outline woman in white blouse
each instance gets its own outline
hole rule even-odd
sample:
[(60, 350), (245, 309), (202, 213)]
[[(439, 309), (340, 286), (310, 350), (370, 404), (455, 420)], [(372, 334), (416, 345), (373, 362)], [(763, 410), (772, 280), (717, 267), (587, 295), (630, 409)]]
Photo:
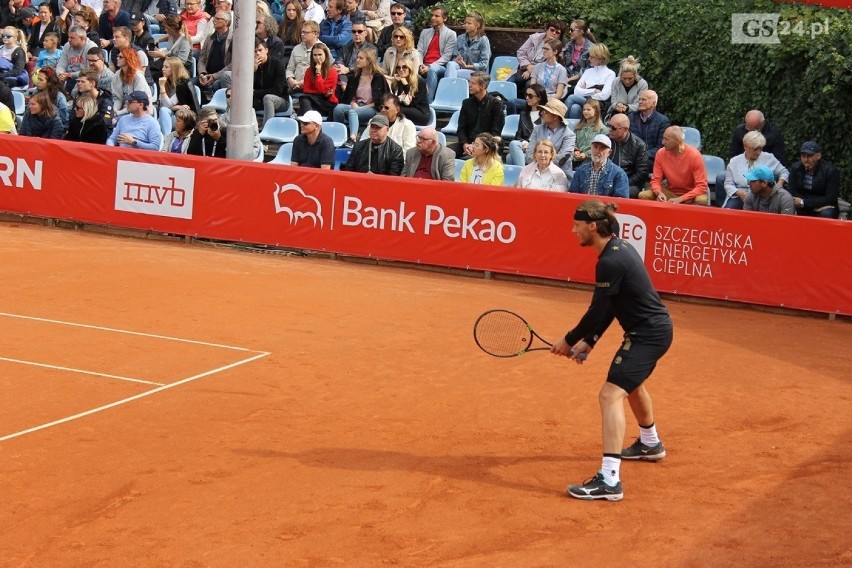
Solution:
[(541, 139), (536, 143), (533, 153), (534, 161), (523, 168), (516, 182), (516, 187), (533, 189), (537, 189), (567, 192), (568, 184), (567, 177), (563, 170), (552, 162), (557, 153), (552, 143), (546, 139)]
[(569, 118), (577, 119), (581, 117), (583, 104), (590, 98), (600, 101), (602, 113), (605, 115), (608, 108), (608, 103), (611, 97), (613, 80), (615, 80), (615, 72), (607, 67), (610, 60), (610, 53), (607, 47), (600, 42), (590, 48), (589, 55), (590, 67), (583, 73), (572, 95), (566, 100), (566, 104), (569, 108)]

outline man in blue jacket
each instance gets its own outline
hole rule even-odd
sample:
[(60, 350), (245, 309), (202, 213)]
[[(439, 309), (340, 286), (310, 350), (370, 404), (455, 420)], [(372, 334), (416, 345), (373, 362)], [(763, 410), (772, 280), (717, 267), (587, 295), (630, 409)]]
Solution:
[(624, 170), (608, 159), (611, 151), (611, 142), (609, 136), (599, 134), (594, 137), (591, 146), (592, 160), (580, 166), (575, 172), (568, 192), (605, 196), (629, 198), (629, 183), (627, 174)]

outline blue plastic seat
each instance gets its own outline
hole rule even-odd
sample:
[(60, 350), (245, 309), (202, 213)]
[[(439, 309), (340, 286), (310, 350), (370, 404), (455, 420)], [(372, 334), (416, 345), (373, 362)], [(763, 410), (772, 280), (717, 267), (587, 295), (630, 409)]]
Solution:
[(273, 117), (264, 124), (262, 130), (259, 135), (262, 142), (271, 142), (284, 144), (293, 142), (300, 131), (298, 122), (294, 119), (286, 117)]
[(173, 131), (174, 125), (174, 116), (173, 112), (169, 109), (164, 108), (160, 108), (158, 111), (158, 115), (157, 117), (160, 125), (160, 129), (163, 136), (168, 134)]
[(685, 143), (689, 145), (694, 147), (700, 151), (702, 147), (701, 134), (699, 130), (693, 127), (681, 127), (684, 133)]
[(292, 155), (293, 143), (287, 143), (281, 145), (278, 150), (275, 157), (268, 163), (274, 164), (291, 165), (292, 159)]
[(469, 83), (467, 79), (459, 78), (452, 78), (444, 77), (439, 81), (434, 100), (430, 106), (437, 112), (442, 112), (451, 113), (460, 110), (463, 101), (469, 97), (468, 87)]
[(507, 187), (514, 186), (519, 176), (522, 169), (522, 166), (517, 165), (503, 164), (504, 177), (504, 181), (503, 185)]
[(715, 192), (715, 205), (721, 208), (726, 198), (726, 194), (724, 186), (720, 186), (717, 182), (717, 178), (726, 173), (726, 168), (724, 160), (721, 157), (709, 155), (702, 155), (704, 162), (707, 177), (708, 185), (713, 185)]
[(340, 165), (347, 162), (351, 153), (351, 148), (335, 148), (335, 159), (334, 170), (340, 170)]
[(500, 93), (506, 100), (513, 103), (518, 97), (517, 86), (514, 82), (506, 81), (499, 81), (493, 80), (489, 83), (488, 92)]
[(14, 109), (15, 114), (19, 116), (23, 116), (25, 112), (26, 108), (26, 103), (25, 96), (23, 92), (18, 90), (12, 90), (13, 99), (15, 108)]
[(442, 128), (441, 132), (447, 135), (453, 135), (457, 134), (460, 111), (455, 111), (452, 115), (447, 125)]
[(215, 91), (210, 101), (201, 108), (210, 108), (214, 109), (218, 112), (224, 112), (227, 108), (227, 99), (226, 95), (227, 89), (225, 88), (221, 88)]
[(455, 163), (455, 181), (459, 181), (461, 176), (461, 172), (466, 160), (456, 158)]
[(444, 133), (440, 131), (437, 131), (437, 137), (438, 141), (442, 146), (446, 146), (447, 145), (447, 141), (446, 137)]
[(518, 129), (520, 119), (520, 115), (516, 114), (506, 116), (504, 126), (501, 133), (501, 137), (503, 141), (507, 142), (514, 140), (516, 134)]
[(331, 137), (334, 143), (335, 147), (342, 147), (348, 139), (348, 131), (346, 125), (333, 121), (323, 122), (322, 128), (322, 132)]
[(514, 74), (519, 65), (518, 57), (512, 56), (498, 56), (493, 59), (490, 71), (490, 75), (492, 82), (497, 80), (496, 74), (498, 69), (508, 67), (512, 69)]

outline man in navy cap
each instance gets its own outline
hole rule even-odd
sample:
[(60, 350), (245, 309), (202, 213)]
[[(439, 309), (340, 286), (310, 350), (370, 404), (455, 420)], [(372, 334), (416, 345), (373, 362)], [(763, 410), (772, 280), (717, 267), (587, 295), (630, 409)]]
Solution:
[(796, 212), (792, 196), (784, 189), (776, 186), (774, 171), (766, 166), (758, 166), (746, 173), (745, 177), (751, 191), (746, 196), (744, 202), (744, 210), (790, 215), (795, 215)]
[(801, 146), (800, 155), (800, 161), (790, 166), (790, 176), (787, 188), (793, 198), (798, 215), (813, 216), (828, 218), (838, 218), (839, 212), (838, 200), (840, 184), (839, 174), (834, 165), (822, 158), (820, 145), (814, 141), (807, 141)]
[(148, 94), (142, 91), (133, 91), (127, 98), (127, 105), (128, 113), (120, 117), (112, 133), (107, 140), (107, 145), (146, 149), (159, 151), (161, 147), (163, 138), (158, 121), (147, 112), (149, 101)]

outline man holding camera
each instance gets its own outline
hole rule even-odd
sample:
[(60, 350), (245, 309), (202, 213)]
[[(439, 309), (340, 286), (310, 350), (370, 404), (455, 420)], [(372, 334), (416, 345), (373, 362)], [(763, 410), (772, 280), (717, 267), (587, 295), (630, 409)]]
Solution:
[(227, 143), (226, 128), (220, 124), (217, 112), (213, 109), (202, 109), (199, 114), (196, 128), (191, 134), (186, 153), (190, 155), (204, 156), (226, 158), (226, 147)]

